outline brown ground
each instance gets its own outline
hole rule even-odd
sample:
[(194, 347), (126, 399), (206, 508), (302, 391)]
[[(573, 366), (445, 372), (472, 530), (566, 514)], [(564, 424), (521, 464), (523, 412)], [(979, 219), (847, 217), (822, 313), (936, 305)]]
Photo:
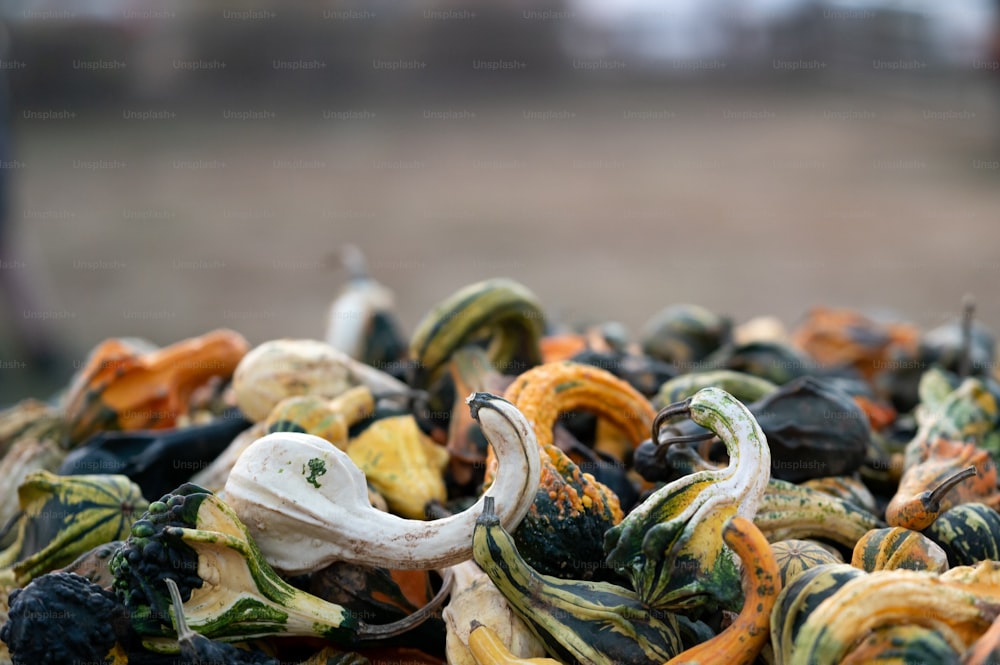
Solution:
[[(72, 121), (18, 120), (15, 217), (17, 253), (39, 294), (38, 309), (59, 317), (52, 329), (74, 360), (105, 336), (138, 335), (163, 344), (221, 326), (236, 328), (255, 343), (277, 336), (322, 336), (327, 306), (345, 277), (329, 260), (345, 242), (362, 246), (376, 276), (397, 292), (400, 318), (408, 331), (436, 301), (468, 282), (495, 275), (512, 276), (536, 291), (553, 316), (567, 323), (619, 319), (633, 331), (663, 306), (687, 300), (743, 319), (770, 313), (791, 324), (814, 304), (890, 309), (926, 328), (956, 314), (964, 292), (977, 295), (981, 319), (1000, 328), (1000, 185), (997, 112), (988, 88), (955, 84), (929, 93), (842, 95), (826, 92), (613, 91), (603, 94), (537, 95), (488, 101), (351, 101), (285, 110), (278, 102), (209, 106), (165, 120), (124, 121), (120, 109), (85, 112)], [(52, 386), (36, 379), (30, 368), (0, 371), (0, 400), (45, 393)], [(223, 118), (224, 110), (275, 110), (270, 120), (240, 121)], [(24, 359), (5, 322), (0, 342), (3, 359)], [(322, 110), (375, 112), (363, 120), (322, 119)], [(465, 119), (424, 118), (426, 110), (476, 113)], [(119, 160), (121, 168), (82, 169), (80, 161)], [(542, 120), (528, 112), (572, 113), (570, 118)], [(191, 160), (224, 163), (225, 167), (190, 169)], [(626, 119), (628, 112), (651, 112), (651, 119)]]

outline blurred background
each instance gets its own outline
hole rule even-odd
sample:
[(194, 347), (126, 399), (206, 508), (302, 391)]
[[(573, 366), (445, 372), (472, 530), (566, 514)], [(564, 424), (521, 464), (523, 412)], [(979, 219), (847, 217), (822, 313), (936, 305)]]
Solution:
[(0, 96), (6, 116), (0, 126), (0, 202), (5, 214), (0, 237), (0, 402), (53, 394), (97, 343), (110, 336), (138, 336), (163, 345), (219, 327), (235, 328), (256, 343), (279, 336), (323, 338), (327, 308), (348, 276), (338, 257), (347, 243), (363, 249), (373, 276), (395, 291), (400, 321), (408, 332), (435, 303), (467, 283), (492, 276), (512, 276), (536, 292), (556, 323), (572, 326), (615, 319), (635, 334), (651, 316), (671, 303), (693, 302), (741, 320), (772, 314), (791, 327), (814, 305), (842, 306), (907, 320), (926, 330), (958, 315), (964, 293), (976, 295), (980, 320), (1000, 326), (1000, 3), (984, 0), (615, 0), (451, 2), (252, 2), (93, 0), (24, 0), (0, 5)]

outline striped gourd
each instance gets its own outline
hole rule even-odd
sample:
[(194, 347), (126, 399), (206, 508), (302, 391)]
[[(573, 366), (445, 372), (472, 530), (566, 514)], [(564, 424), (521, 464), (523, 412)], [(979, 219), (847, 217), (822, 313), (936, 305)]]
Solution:
[(964, 646), (951, 631), (943, 632), (917, 625), (905, 624), (906, 625), (880, 627), (867, 636), (842, 659), (839, 665), (913, 665), (917, 664), (956, 665), (973, 665), (960, 660)]
[(494, 365), (503, 370), (513, 369), (513, 365), (517, 360), (533, 367), (541, 362), (540, 341), (544, 328), (544, 315), (540, 304), (535, 295), (523, 285), (511, 279), (499, 278), (474, 283), (459, 290), (434, 307), (421, 321), (414, 332), (409, 345), (409, 358), (415, 365), (409, 382), (413, 388), (426, 389), (433, 386), (446, 367), (448, 360), (457, 349), (477, 341), (484, 335), (488, 335), (490, 340), (489, 355)]
[(610, 583), (562, 579), (538, 573), (521, 558), (513, 538), (504, 530), (495, 514), (492, 496), (487, 498), (474, 532), (473, 553), (475, 561), (487, 574), (514, 610), (543, 643), (551, 656), (565, 662), (577, 662), (595, 665), (658, 665), (671, 658), (683, 649), (677, 616), (647, 608), (633, 592)]
[(788, 539), (772, 543), (771, 548), (779, 569), (783, 588), (787, 586), (800, 575), (806, 571), (821, 565), (844, 563), (843, 558), (838, 554), (817, 542), (813, 541), (794, 539)]
[(896, 570), (868, 573), (847, 582), (810, 612), (796, 634), (790, 654), (786, 652), (782, 663), (793, 665), (837, 665), (866, 637), (882, 627), (909, 624), (922, 626), (950, 636), (961, 644), (970, 645), (989, 628), (1000, 606), (1000, 562), (985, 562), (973, 568), (964, 566), (939, 575), (923, 571)]
[(821, 478), (811, 479), (801, 482), (802, 486), (821, 491), (851, 503), (873, 514), (877, 514), (879, 510), (874, 497), (869, 489), (860, 479), (850, 476), (828, 476)]
[(71, 563), (79, 556), (100, 545), (127, 537), (132, 525), (147, 505), (138, 486), (124, 475), (87, 475), (59, 476), (44, 470), (31, 473), (18, 488), (18, 499), (22, 514), (16, 523), (17, 537), (12, 545), (0, 552), (0, 571), (6, 569), (12, 572), (17, 585), (22, 586), (38, 576)]
[(851, 565), (866, 571), (906, 569), (911, 570), (924, 570), (932, 572), (943, 572), (949, 568), (947, 556), (941, 547), (919, 532), (899, 527), (890, 527), (870, 531), (858, 541), (854, 549)]
[(826, 564), (809, 569), (798, 576), (780, 593), (771, 613), (771, 642), (776, 665), (784, 665), (789, 662), (797, 635), (805, 621), (820, 604), (850, 580), (866, 574), (862, 571), (847, 564)]
[(777, 390), (777, 385), (765, 379), (749, 374), (727, 369), (719, 369), (700, 372), (690, 372), (676, 377), (662, 384), (654, 400), (654, 404), (661, 407), (684, 400), (706, 387), (716, 387), (726, 391), (742, 402), (749, 404), (756, 401)]
[(771, 479), (754, 519), (755, 523), (772, 542), (788, 539), (805, 539), (822, 538), (853, 548), (859, 539), (872, 529), (886, 526), (876, 516), (850, 502), (818, 490), (784, 481)]
[(942, 513), (922, 533), (939, 545), (945, 552), (952, 567), (969, 565), (988, 560), (1000, 560), (1000, 513), (986, 505), (981, 503), (966, 503), (954, 507)]

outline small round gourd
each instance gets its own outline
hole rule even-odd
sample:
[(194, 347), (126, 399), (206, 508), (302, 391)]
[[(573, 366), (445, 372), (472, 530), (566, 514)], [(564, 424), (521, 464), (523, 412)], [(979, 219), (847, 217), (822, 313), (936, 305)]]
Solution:
[(842, 557), (819, 543), (814, 541), (795, 539), (787, 539), (770, 544), (772, 552), (779, 569), (783, 588), (785, 588), (801, 574), (815, 567), (827, 564), (844, 564)]
[(941, 514), (922, 533), (939, 545), (945, 552), (952, 567), (970, 565), (987, 560), (1000, 560), (1000, 515), (993, 508), (981, 503), (968, 503), (955, 506)]
[(868, 572), (902, 569), (936, 572), (944, 572), (949, 567), (947, 554), (941, 547), (929, 538), (916, 531), (899, 527), (891, 527), (871, 530), (859, 540), (854, 549), (851, 565)]

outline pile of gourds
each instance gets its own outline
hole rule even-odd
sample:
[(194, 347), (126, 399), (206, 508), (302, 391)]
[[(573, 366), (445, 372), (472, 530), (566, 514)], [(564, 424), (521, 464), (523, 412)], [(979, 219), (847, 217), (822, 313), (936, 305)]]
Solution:
[[(39, 663), (29, 644), (48, 639), (65, 660), (113, 663), (202, 662), (390, 663), (628, 663), (802, 664), (939, 662), (978, 665), (1000, 659), (1000, 521), (996, 463), (1000, 450), (1000, 393), (993, 335), (966, 309), (960, 320), (924, 333), (906, 322), (877, 320), (849, 310), (816, 308), (790, 332), (769, 317), (739, 324), (692, 304), (667, 307), (652, 318), (634, 342), (614, 323), (573, 330), (557, 327), (530, 289), (508, 278), (467, 285), (433, 307), (407, 339), (401, 334), (387, 289), (365, 274), (357, 274), (332, 304), (325, 340), (276, 339), (253, 346), (235, 331), (219, 330), (160, 349), (135, 339), (110, 339), (96, 347), (63, 393), (49, 403), (29, 399), (0, 412), (0, 473), (7, 487), (0, 514), (0, 663)], [(68, 627), (98, 608), (112, 618), (81, 639)]]

